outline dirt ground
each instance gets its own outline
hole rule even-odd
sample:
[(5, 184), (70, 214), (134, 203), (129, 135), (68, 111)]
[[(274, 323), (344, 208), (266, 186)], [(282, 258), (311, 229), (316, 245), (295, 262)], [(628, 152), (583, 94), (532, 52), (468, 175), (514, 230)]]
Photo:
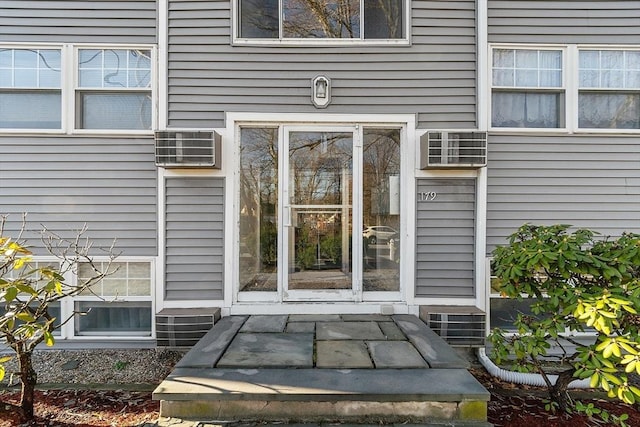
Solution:
[[(88, 390), (46, 390), (37, 392), (36, 401), (36, 420), (23, 426), (37, 427), (52, 426), (62, 427), (77, 426), (113, 426), (117, 427), (140, 426), (156, 421), (159, 416), (159, 404), (151, 399), (151, 392)], [(547, 427), (570, 427), (605, 426), (609, 425), (582, 415), (550, 414), (544, 409), (544, 394), (542, 389), (505, 383), (494, 378), (481, 369), (475, 369), (471, 371), (491, 393), (491, 400), (488, 406), (488, 420), (497, 427), (529, 427), (539, 425)], [(633, 407), (599, 398), (600, 394), (591, 392), (580, 392), (580, 400), (585, 403), (594, 402), (614, 414), (628, 413), (630, 417), (627, 421), (628, 426), (640, 426), (640, 412), (638, 406)], [(15, 408), (20, 394), (14, 390), (0, 390), (0, 427), (20, 426)]]

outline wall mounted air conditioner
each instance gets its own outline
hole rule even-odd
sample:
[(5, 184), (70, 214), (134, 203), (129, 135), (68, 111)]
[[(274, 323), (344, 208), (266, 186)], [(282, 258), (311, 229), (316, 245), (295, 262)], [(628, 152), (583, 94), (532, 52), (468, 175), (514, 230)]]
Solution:
[(487, 133), (476, 131), (429, 131), (421, 136), (420, 145), (421, 146), (420, 165), (421, 169), (438, 168), (477, 168), (486, 166), (487, 158)]
[(211, 131), (155, 131), (155, 162), (157, 166), (167, 168), (179, 168), (192, 167), (215, 168), (220, 169), (221, 165), (221, 137), (218, 133)]

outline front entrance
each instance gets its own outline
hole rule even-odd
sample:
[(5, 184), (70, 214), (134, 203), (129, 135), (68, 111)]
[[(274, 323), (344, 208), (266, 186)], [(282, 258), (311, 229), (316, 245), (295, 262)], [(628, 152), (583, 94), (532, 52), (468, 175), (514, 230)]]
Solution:
[(237, 301), (275, 302), (312, 301), (341, 301), (358, 303), (369, 298), (398, 300), (400, 293), (400, 158), (402, 129), (398, 127), (356, 125), (262, 126), (248, 125), (238, 127), (240, 148), (239, 169), (239, 263)]

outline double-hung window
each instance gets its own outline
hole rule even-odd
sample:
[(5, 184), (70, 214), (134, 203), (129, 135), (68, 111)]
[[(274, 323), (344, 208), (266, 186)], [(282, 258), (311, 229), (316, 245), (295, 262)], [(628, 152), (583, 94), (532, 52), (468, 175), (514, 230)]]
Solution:
[(640, 50), (611, 50), (579, 49), (579, 56), (578, 128), (605, 129), (640, 129)]
[(603, 47), (569, 44), (554, 46), (512, 46), (506, 45), (494, 46), (491, 51), (491, 128), (496, 129), (554, 129), (564, 132), (636, 132), (640, 130), (640, 46)]
[(407, 38), (407, 0), (402, 0), (236, 0), (237, 20), (237, 40), (302, 40), (321, 39), (342, 40), (402, 40)]
[(53, 48), (14, 48), (0, 47), (0, 129), (58, 130), (62, 129), (62, 119), (61, 50)]
[(564, 116), (565, 91), (563, 75), (563, 49), (516, 49), (500, 48), (493, 50), (492, 67), (492, 127), (511, 128), (564, 128)]
[(75, 124), (76, 129), (110, 129), (133, 130), (150, 130), (152, 126), (151, 51), (147, 50), (111, 48), (107, 49), (77, 49), (77, 84), (75, 96), (76, 115)]

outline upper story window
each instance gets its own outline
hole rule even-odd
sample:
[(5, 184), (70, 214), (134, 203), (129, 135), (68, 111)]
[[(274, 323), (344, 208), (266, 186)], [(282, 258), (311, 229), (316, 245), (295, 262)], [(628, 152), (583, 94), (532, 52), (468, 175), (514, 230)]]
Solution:
[(493, 54), (492, 79), (492, 127), (522, 128), (558, 128), (563, 127), (565, 90), (563, 83), (563, 51), (556, 49), (551, 50), (533, 49), (494, 49)]
[(114, 46), (77, 46), (69, 44), (55, 44), (44, 46), (7, 45), (0, 45), (0, 131), (9, 132), (65, 133), (98, 132), (123, 133), (147, 133), (153, 128), (155, 107), (153, 99), (154, 71), (154, 51), (151, 46), (142, 47)]
[(130, 49), (79, 49), (77, 56), (78, 81), (76, 91), (76, 129), (113, 129), (150, 130), (152, 125), (151, 63), (151, 51)]
[(285, 40), (355, 40), (363, 41), (372, 40), (407, 40), (407, 17), (406, 0), (237, 0), (237, 38), (244, 40), (268, 40), (272, 41)]
[(0, 128), (7, 129), (62, 129), (61, 49), (13, 48), (6, 48), (0, 47)]
[(627, 132), (640, 130), (640, 46), (613, 48), (606, 48), (572, 45), (538, 47), (532, 46), (496, 46), (492, 48), (491, 63), (491, 127), (495, 129), (555, 129), (570, 132)]
[(615, 129), (640, 129), (640, 51), (626, 50), (589, 50), (585, 49), (579, 51), (579, 73), (578, 124), (580, 128)]

